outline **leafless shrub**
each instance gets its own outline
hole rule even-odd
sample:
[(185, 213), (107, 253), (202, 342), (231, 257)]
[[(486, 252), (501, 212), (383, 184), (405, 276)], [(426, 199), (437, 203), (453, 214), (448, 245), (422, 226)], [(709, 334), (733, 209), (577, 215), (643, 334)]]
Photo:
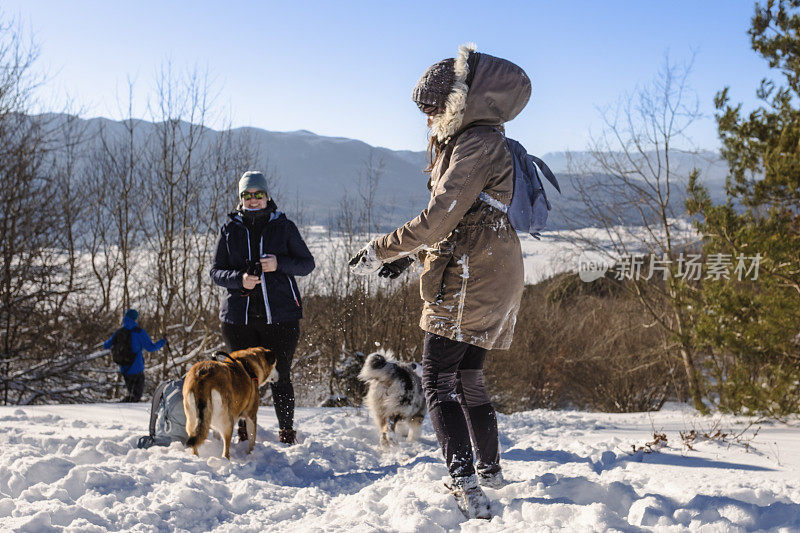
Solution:
[(348, 294), (309, 295), (304, 300), (304, 319), (301, 326), (301, 339), (293, 369), (294, 380), (299, 384), (295, 387), (301, 397), (307, 394), (303, 389), (312, 393), (304, 398), (308, 403), (315, 404), (331, 395), (350, 394), (356, 403), (361, 399), (356, 386), (349, 393), (339, 376), (342, 365), (341, 354), (370, 353), (381, 347), (392, 351), (400, 361), (421, 360), (423, 332), (418, 325), (422, 307), (416, 284), (406, 283), (394, 288), (382, 289), (370, 294), (363, 291), (354, 291)]
[(666, 433), (653, 432), (653, 440), (645, 443), (639, 446), (635, 445), (636, 444), (631, 445), (632, 451), (628, 454), (635, 455), (642, 453), (652, 453), (657, 452), (668, 446), (668, 439)]
[(750, 450), (752, 441), (756, 438), (761, 428), (760, 423), (764, 420), (759, 418), (751, 421), (743, 428), (738, 430), (730, 429), (722, 429), (722, 417), (715, 417), (708, 428), (697, 428), (693, 423), (691, 428), (679, 431), (680, 438), (683, 445), (686, 449), (694, 451), (697, 444), (704, 442), (715, 442), (719, 444), (726, 444), (729, 446), (734, 444), (742, 446), (746, 452)]
[(563, 274), (533, 286), (526, 287), (517, 321), (514, 340), (510, 351), (492, 351), (487, 366), (487, 375), (494, 399), (502, 411), (511, 411), (535, 408), (572, 406), (612, 412), (655, 411), (681, 386), (680, 376), (675, 376), (674, 362), (663, 356), (664, 333), (657, 328), (649, 328), (643, 323), (640, 309), (626, 291), (614, 289), (615, 285), (602, 279), (588, 284), (578, 281), (575, 274)]

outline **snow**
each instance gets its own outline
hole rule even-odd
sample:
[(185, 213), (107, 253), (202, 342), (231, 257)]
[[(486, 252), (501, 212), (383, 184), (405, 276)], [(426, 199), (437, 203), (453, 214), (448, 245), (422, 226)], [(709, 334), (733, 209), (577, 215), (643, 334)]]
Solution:
[[(461, 278), (465, 280), (469, 278), (469, 258), (467, 254), (463, 254), (460, 260), (457, 261), (457, 264), (461, 266), (462, 268)], [(463, 286), (462, 289), (463, 292)]]
[[(614, 243), (631, 251), (641, 251), (653, 237), (643, 228), (636, 226), (614, 226), (609, 228), (583, 228), (573, 231), (562, 230), (542, 232), (540, 241), (527, 234), (519, 234), (523, 257), (526, 284), (536, 284), (558, 273), (579, 271), (580, 261), (587, 257), (601, 264), (610, 264), (621, 255), (615, 248)], [(320, 225), (311, 225), (299, 228), (316, 262), (316, 268), (310, 275), (298, 277), (297, 281), (302, 295), (321, 294), (344, 290), (350, 256), (382, 234), (356, 235), (344, 235), (335, 233)], [(143, 248), (134, 250), (130, 262), (133, 266), (129, 286), (140, 291), (152, 286), (151, 279), (156, 257)], [(92, 259), (89, 253), (79, 253), (77, 262), (79, 266), (78, 278), (87, 292), (100, 291), (93, 273)], [(673, 243), (677, 245), (697, 240), (699, 236), (687, 220), (670, 219)], [(117, 275), (108, 288), (111, 301), (122, 300), (122, 275)], [(208, 283), (203, 287), (210, 300), (226, 297), (223, 289)], [(396, 281), (371, 276), (372, 287), (393, 287), (399, 285)], [(213, 246), (207, 248), (203, 270), (209, 268)], [(197, 267), (197, 258), (190, 256), (187, 260), (189, 271)], [(140, 292), (132, 294), (134, 303), (146, 300)], [(195, 279), (188, 279), (189, 290), (193, 290)], [(102, 254), (95, 259), (99, 266), (104, 260)], [(416, 269), (408, 269), (410, 275), (422, 268), (418, 264)], [(193, 239), (200, 241), (204, 235), (195, 235)], [(591, 241), (595, 246), (589, 246), (586, 241)], [(52, 251), (55, 256), (60, 252)], [(66, 261), (66, 255), (60, 260)]]
[[(647, 252), (648, 246), (660, 250), (654, 242), (654, 236), (663, 242), (665, 239), (662, 231), (654, 231), (654, 235), (649, 234), (645, 229), (639, 226), (613, 226), (608, 229), (587, 227), (571, 231), (567, 230), (545, 231), (541, 232), (541, 241), (527, 234), (519, 234), (523, 258), (526, 284), (536, 284), (554, 275), (565, 272), (578, 272), (582, 261), (592, 261), (596, 264), (609, 266), (625, 255)], [(669, 219), (672, 243), (676, 248), (697, 241), (700, 237), (689, 221), (681, 219)]]
[[(125, 404), (0, 407), (0, 530), (5, 531), (427, 531), (538, 531), (543, 530), (702, 531), (798, 530), (800, 526), (800, 435), (797, 420), (787, 424), (764, 422), (749, 428), (747, 418), (703, 417), (683, 406), (671, 405), (659, 413), (613, 414), (539, 410), (499, 416), (504, 471), (511, 484), (499, 490), (486, 489), (495, 517), (490, 521), (465, 521), (441, 482), (447, 473), (428, 419), (419, 442), (399, 444), (383, 453), (367, 411), (353, 408), (299, 408), (296, 416), (301, 443), (290, 448), (278, 443), (273, 408), (264, 406), (259, 413), (258, 443), (253, 454), (246, 455), (246, 442), (232, 445), (232, 462), (220, 458), (221, 444), (218, 439), (207, 441), (196, 458), (176, 442), (167, 448), (135, 449), (135, 441), (146, 431), (148, 404)], [(695, 443), (693, 451), (683, 446), (677, 432), (693, 429), (701, 432), (716, 428), (744, 432), (741, 438)], [(668, 445), (653, 453), (628, 453), (652, 440), (654, 432), (666, 433)]]
[(492, 197), (488, 193), (482, 192), (477, 197), (482, 201), (486, 203), (492, 207), (504, 213), (508, 211), (509, 206), (504, 204), (498, 200)]

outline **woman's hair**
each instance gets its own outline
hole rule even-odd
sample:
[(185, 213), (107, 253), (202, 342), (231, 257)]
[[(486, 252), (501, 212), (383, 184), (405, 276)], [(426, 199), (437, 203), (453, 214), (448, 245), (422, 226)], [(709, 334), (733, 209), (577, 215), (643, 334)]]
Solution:
[[(430, 135), (427, 149), (428, 161), (428, 165), (424, 170), (424, 172), (429, 173), (432, 171), (444, 149), (445, 143), (439, 142), (435, 136)], [(505, 128), (503, 124), (491, 126), (505, 135)]]
[(423, 171), (427, 173), (431, 173), (438, 160), (443, 150), (443, 143), (439, 142), (435, 136), (430, 135), (427, 149), (428, 161), (428, 165)]

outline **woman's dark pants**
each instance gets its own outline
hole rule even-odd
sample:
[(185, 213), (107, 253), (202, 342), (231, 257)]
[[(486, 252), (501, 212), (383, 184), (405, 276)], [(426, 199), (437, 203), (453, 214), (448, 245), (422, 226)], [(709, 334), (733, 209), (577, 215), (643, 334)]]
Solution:
[(479, 347), (430, 333), (426, 333), (423, 352), (423, 386), (432, 424), (452, 477), (462, 477), (474, 475), (472, 442), (476, 448), (478, 474), (487, 475), (500, 471), (498, 434), (496, 415), (484, 387), (482, 370), (487, 350)]
[(298, 344), (299, 332), (299, 320), (272, 324), (267, 324), (265, 320), (252, 320), (251, 316), (252, 323), (245, 325), (222, 323), (222, 335), (229, 350), (234, 351), (254, 347), (263, 347), (272, 351), (276, 356), (276, 366), (279, 376), (278, 381), (271, 384), (272, 397), (280, 429), (292, 429), (295, 406), (295, 398), (290, 372), (294, 353)]

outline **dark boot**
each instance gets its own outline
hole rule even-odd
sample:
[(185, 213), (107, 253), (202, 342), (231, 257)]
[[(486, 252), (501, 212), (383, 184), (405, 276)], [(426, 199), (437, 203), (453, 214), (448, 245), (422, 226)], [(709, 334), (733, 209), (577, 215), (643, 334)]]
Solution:
[(239, 442), (244, 442), (248, 440), (248, 436), (247, 432), (246, 423), (244, 420), (239, 420), (237, 432), (239, 438)]
[(279, 432), (279, 442), (290, 445), (296, 444), (296, 431), (292, 429), (281, 429)]

